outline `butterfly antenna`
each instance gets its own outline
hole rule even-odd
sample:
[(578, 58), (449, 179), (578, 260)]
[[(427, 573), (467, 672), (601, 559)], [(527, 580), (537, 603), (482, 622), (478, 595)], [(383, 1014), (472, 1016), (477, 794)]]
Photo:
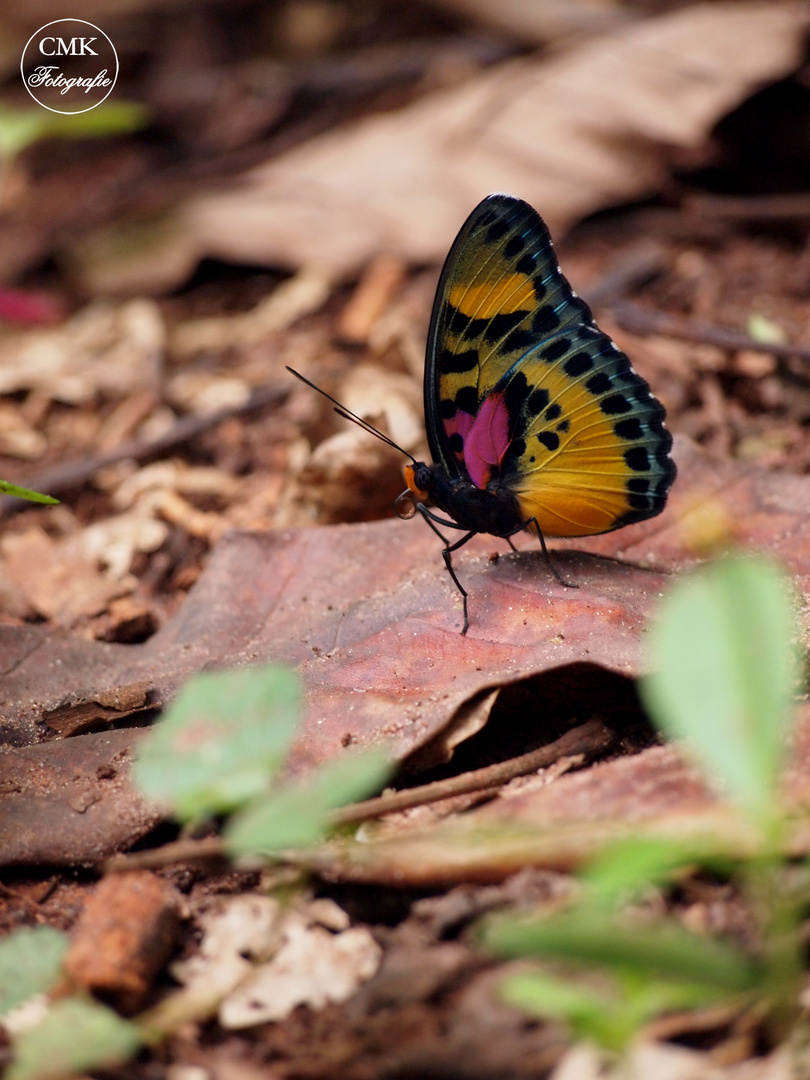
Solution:
[(389, 437), (360, 417), (349, 410), (324, 390), (290, 367), (285, 365), (288, 371), (305, 384), (319, 393), (332, 403), (335, 411), (339, 416), (352, 422), (365, 431), (409, 458), (412, 463), (416, 464), (416, 459), (407, 451), (401, 447)]

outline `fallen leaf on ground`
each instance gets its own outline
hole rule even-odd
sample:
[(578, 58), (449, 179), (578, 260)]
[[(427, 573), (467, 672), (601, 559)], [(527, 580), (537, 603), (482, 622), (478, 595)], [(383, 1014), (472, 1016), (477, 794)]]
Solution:
[(438, 6), (490, 29), (499, 31), (529, 44), (545, 44), (570, 35), (593, 34), (630, 20), (634, 17), (633, 11), (615, 0), (513, 0), (495, 5), (488, 0), (436, 0)]
[[(161, 529), (161, 523), (149, 522), (145, 535), (140, 519), (130, 522), (117, 516), (56, 541), (39, 528), (33, 528), (21, 533), (10, 533), (0, 541), (3, 571), (20, 590), (35, 613), (61, 626), (71, 628), (106, 609), (111, 601), (132, 591), (137, 581), (129, 573), (132, 554), (147, 542), (151, 551), (160, 546), (165, 536), (165, 525), (159, 536), (147, 534), (152, 527)], [(98, 562), (99, 556), (105, 561), (110, 573), (102, 572)]]
[(583, 662), (628, 677), (640, 672), (640, 633), (672, 571), (697, 562), (691, 521), (704, 503), (719, 506), (735, 524), (735, 539), (782, 559), (802, 596), (810, 594), (806, 508), (810, 503), (810, 479), (715, 462), (686, 441), (677, 440), (680, 477), (663, 515), (608, 535), (560, 544), (557, 565), (580, 587), (569, 590), (556, 583), (536, 546), (490, 559), (503, 543), (479, 535), (458, 554), (455, 566), (470, 595), (471, 631), (462, 638), (460, 601), (442, 565), (438, 541), (420, 522), (393, 520), (283, 532), (230, 534), (223, 538), (179, 613), (145, 644), (102, 645), (28, 627), (0, 626), (0, 670), (5, 670), (5, 727), (18, 745), (42, 738), (42, 719), (57, 709), (63, 722), (88, 699), (147, 684), (152, 705), (164, 704), (192, 672), (205, 667), (274, 661), (297, 666), (308, 691), (308, 709), (290, 767), (296, 772), (338, 754), (348, 741), (360, 744), (384, 741), (397, 759), (443, 737), (483, 694), (545, 671)]
[(129, 782), (128, 775), (133, 747), (142, 733), (138, 728), (84, 735), (28, 747), (9, 746), (0, 750), (0, 862), (4, 865), (30, 864), (77, 865), (94, 863), (146, 836), (164, 816), (164, 811), (144, 799)]
[(313, 270), (302, 272), (283, 282), (251, 311), (241, 314), (188, 320), (172, 329), (169, 340), (171, 352), (180, 356), (202, 352), (246, 348), (256, 345), (272, 334), (285, 329), (301, 317), (319, 309), (329, 296), (330, 283), (328, 278)]
[(51, 399), (74, 404), (89, 402), (98, 392), (117, 397), (152, 388), (158, 377), (158, 365), (165, 342), (165, 327), (158, 307), (151, 300), (135, 299), (119, 305), (98, 303), (85, 307), (63, 325), (53, 329), (21, 332), (0, 342), (0, 394), (8, 394), (23, 390), (34, 390)]
[[(34, 627), (0, 626), (0, 669), (4, 671), (3, 738), (18, 747), (54, 732), (86, 731), (167, 702), (193, 670), (274, 660), (297, 666), (307, 688), (308, 706), (290, 767), (295, 773), (340, 754), (346, 743), (384, 742), (396, 759), (419, 752), (434, 761), (449, 756), (453, 746), (482, 727), (506, 688), (541, 673), (568, 672), (567, 701), (574, 689), (591, 712), (604, 704), (604, 687), (593, 673), (633, 676), (640, 671), (640, 632), (671, 572), (694, 562), (695, 517), (718, 506), (742, 543), (770, 551), (784, 561), (802, 595), (810, 594), (807, 524), (810, 479), (712, 460), (687, 441), (676, 441), (679, 480), (660, 518), (569, 545), (589, 551), (558, 551), (561, 568), (580, 583), (576, 591), (557, 585), (537, 550), (526, 550), (489, 561), (496, 540), (478, 536), (456, 565), (471, 595), (471, 627), (467, 638), (459, 635), (460, 604), (443, 568), (434, 536), (418, 522), (387, 521), (276, 533), (232, 533), (222, 540), (180, 612), (148, 641), (139, 645), (104, 644)], [(160, 815), (123, 789), (120, 815), (102, 802), (97, 819), (83, 803), (97, 797), (89, 780), (87, 792), (60, 781), (46, 802), (37, 802), (28, 779), (18, 794), (16, 779), (6, 784), (0, 859), (11, 862), (80, 861), (135, 840)], [(501, 873), (531, 859), (571, 859), (578, 850), (590, 851), (599, 831), (591, 821), (566, 835), (558, 826), (527, 854), (525, 838), (468, 857)], [(77, 739), (14, 751), (21, 770), (52, 760), (52, 771), (69, 770)], [(666, 814), (688, 802), (682, 771), (665, 781), (656, 769), (655, 790), (677, 795)], [(727, 813), (701, 803), (695, 810), (700, 828), (706, 827), (705, 814), (727, 824)], [(550, 794), (576, 778), (564, 777), (534, 793), (547, 813)], [(440, 844), (435, 861), (442, 872), (463, 874)], [(436, 873), (432, 858), (414, 859), (412, 875)], [(88, 815), (84, 830), (73, 808), (77, 798)]]
[(406, 108), (321, 135), (255, 169), (231, 191), (194, 196), (137, 249), (130, 227), (87, 239), (71, 253), (89, 293), (152, 291), (158, 279), (162, 288), (181, 282), (204, 256), (247, 264), (313, 268), (333, 278), (353, 274), (381, 251), (412, 263), (439, 263), (466, 213), (490, 191), (511, 191), (537, 206), (555, 234), (595, 209), (647, 195), (661, 186), (678, 151), (699, 147), (720, 117), (765, 83), (780, 78), (800, 63), (810, 8), (801, 0), (693, 4), (581, 42), (552, 57), (529, 58), (502, 64), (453, 89), (428, 96)]

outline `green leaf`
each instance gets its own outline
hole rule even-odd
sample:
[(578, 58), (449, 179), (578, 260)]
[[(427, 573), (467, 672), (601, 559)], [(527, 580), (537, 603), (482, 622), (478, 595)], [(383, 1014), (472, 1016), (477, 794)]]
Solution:
[(703, 986), (646, 982), (642, 985), (629, 982), (599, 989), (584, 985), (582, 979), (564, 978), (537, 972), (526, 972), (507, 977), (499, 988), (499, 996), (507, 1002), (543, 1019), (558, 1019), (568, 1021), (579, 1040), (591, 1040), (610, 1050), (622, 1051), (643, 1024), (665, 1011), (683, 1010), (708, 1004), (716, 998), (716, 993)]
[(313, 845), (321, 840), (330, 829), (329, 812), (333, 809), (377, 792), (390, 774), (391, 764), (377, 748), (358, 752), (348, 752), (322, 766), (302, 783), (279, 789), (262, 798), (231, 819), (224, 831), (226, 848), (232, 856), (248, 854), (269, 854)]
[(795, 632), (790, 593), (784, 575), (774, 563), (764, 558), (728, 557), (675, 583), (662, 604), (658, 623), (651, 629), (649, 647), (651, 673), (641, 681), (641, 695), (654, 721), (671, 737), (684, 738), (711, 778), (718, 779), (736, 801), (763, 823), (772, 818), (775, 782), (792, 716), (791, 700), (795, 685), (796, 659), (792, 642)]
[(111, 1010), (93, 1001), (76, 998), (68, 998), (53, 1005), (42, 1022), (19, 1037), (14, 1044), (14, 1060), (5, 1074), (5, 1080), (39, 1080), (116, 1065), (129, 1059), (137, 1052), (144, 1040), (135, 1025), (122, 1019)]
[(758, 981), (759, 969), (747, 956), (731, 944), (691, 933), (673, 921), (659, 921), (654, 924), (629, 924), (600, 911), (589, 911), (580, 908), (541, 920), (521, 920), (506, 917), (493, 920), (484, 928), (483, 944), (499, 955), (509, 957), (538, 956), (600, 966), (639, 978), (701, 984), (733, 993), (749, 989)]
[(392, 773), (392, 765), (388, 754), (378, 746), (357, 750), (349, 750), (325, 763), (312, 775), (308, 782), (309, 789), (325, 810), (331, 810), (368, 797), (378, 792)]
[(0, 106), (0, 158), (11, 158), (36, 141), (46, 138), (87, 138), (121, 134), (142, 128), (149, 122), (149, 111), (140, 103), (116, 101), (104, 103), (86, 112), (68, 115), (51, 112), (40, 108), (22, 109), (12, 109), (6, 106)]
[(292, 849), (308, 847), (319, 842), (326, 833), (327, 823), (323, 807), (313, 802), (309, 790), (304, 787), (289, 787), (271, 794), (255, 802), (245, 810), (233, 816), (225, 827), (223, 835), (226, 849), (232, 858), (247, 854), (272, 854)]
[(662, 886), (669, 884), (676, 873), (695, 861), (695, 857), (683, 844), (675, 840), (651, 838), (639, 838), (618, 841), (606, 848), (588, 863), (580, 877), (590, 898), (612, 906), (618, 902), (632, 899), (651, 885)]
[(787, 335), (780, 325), (758, 313), (753, 313), (748, 317), (747, 324), (748, 332), (753, 339), (764, 344), (784, 344), (787, 340)]
[(299, 682), (292, 672), (282, 667), (263, 667), (194, 675), (141, 745), (133, 772), (137, 783), (148, 797), (169, 804), (180, 819), (186, 821), (231, 811), (267, 791), (293, 735), (299, 717), (301, 696)]
[(61, 971), (61, 963), (69, 945), (68, 937), (49, 926), (18, 930), (0, 943), (0, 1016), (4, 1016), (12, 1009), (37, 994), (48, 991), (56, 981)]
[(52, 505), (57, 504), (59, 500), (47, 495), (39, 493), (6, 481), (0, 481), (0, 494), (4, 494), (18, 498), (20, 498), (39, 503)]

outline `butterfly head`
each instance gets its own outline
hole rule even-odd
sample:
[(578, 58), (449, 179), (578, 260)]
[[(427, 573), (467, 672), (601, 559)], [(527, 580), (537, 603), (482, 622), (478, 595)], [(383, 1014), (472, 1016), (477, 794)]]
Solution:
[(395, 511), (400, 518), (408, 519), (414, 516), (417, 503), (427, 502), (430, 498), (430, 480), (431, 472), (429, 466), (422, 462), (413, 461), (404, 467), (404, 472), (407, 488), (395, 501)]

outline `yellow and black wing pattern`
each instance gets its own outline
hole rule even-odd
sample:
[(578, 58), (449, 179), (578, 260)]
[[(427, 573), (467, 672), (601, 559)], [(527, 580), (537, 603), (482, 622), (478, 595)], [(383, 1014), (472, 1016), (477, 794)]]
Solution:
[(425, 414), (432, 459), (453, 479), (469, 480), (480, 489), (513, 495), (525, 523), (534, 518), (546, 536), (580, 536), (605, 532), (659, 514), (677, 472), (670, 456), (672, 439), (664, 424), (665, 410), (611, 339), (597, 327), (586, 303), (574, 293), (558, 264), (547, 227), (534, 209), (521, 199), (495, 193), (484, 199), (465, 222), (449, 253), (438, 286), (429, 332), (425, 376)]

